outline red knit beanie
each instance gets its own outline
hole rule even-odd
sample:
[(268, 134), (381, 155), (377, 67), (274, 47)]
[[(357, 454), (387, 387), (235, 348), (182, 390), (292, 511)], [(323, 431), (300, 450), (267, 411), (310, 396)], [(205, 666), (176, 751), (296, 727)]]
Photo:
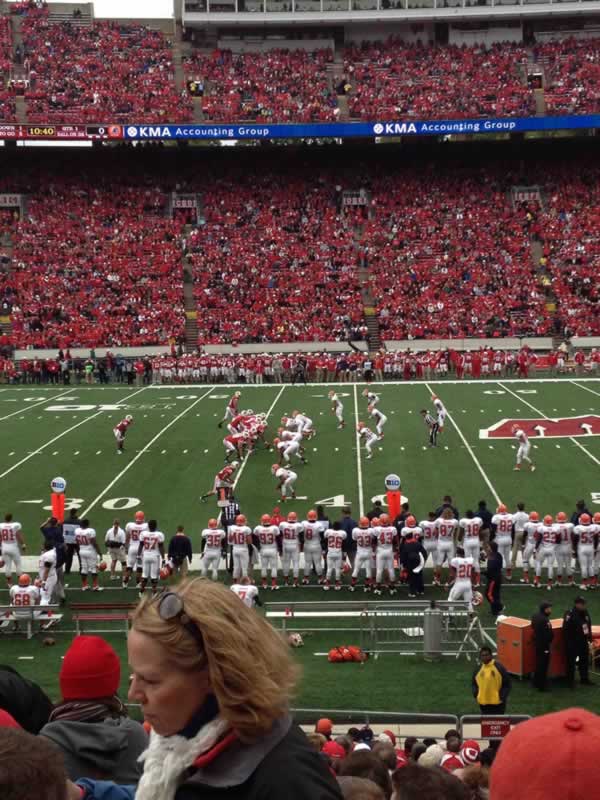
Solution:
[(117, 693), (119, 687), (121, 666), (119, 658), (112, 647), (102, 637), (81, 635), (76, 637), (64, 657), (59, 679), (63, 700), (80, 700), (110, 697)]

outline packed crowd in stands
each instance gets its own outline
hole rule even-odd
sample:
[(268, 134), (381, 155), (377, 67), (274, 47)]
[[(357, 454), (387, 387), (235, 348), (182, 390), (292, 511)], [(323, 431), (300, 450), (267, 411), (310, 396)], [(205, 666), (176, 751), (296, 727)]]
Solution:
[(544, 67), (547, 82), (545, 90), (547, 114), (579, 114), (598, 113), (600, 109), (600, 38), (588, 38), (582, 39), (569, 38), (537, 44), (534, 48), (535, 57)]
[(426, 47), (419, 44), (407, 44), (393, 37), (384, 42), (372, 42), (349, 48), (345, 51), (344, 68), (352, 89), (349, 100), (350, 116), (363, 119), (402, 118), (408, 116), (424, 119), (431, 118), (464, 118), (482, 116), (528, 116), (536, 111), (532, 92), (527, 87), (518, 71), (519, 66), (527, 61), (527, 50), (523, 47), (506, 43), (495, 45), (489, 49), (479, 46), (460, 46)]
[(55, 185), (30, 200), (27, 217), (18, 224), (15, 236), (12, 273), (4, 279), (3, 297), (11, 305), (12, 337), (24, 347), (57, 347), (137, 344), (142, 345), (167, 341), (169, 337), (181, 335), (184, 323), (181, 260), (178, 224), (164, 216), (166, 197), (162, 192), (120, 186), (114, 182), (105, 188), (77, 187), (67, 182)]
[(249, 120), (263, 122), (323, 122), (335, 120), (337, 111), (337, 101), (327, 81), (326, 64), (333, 62), (333, 52), (327, 49), (313, 51), (275, 49), (262, 54), (252, 53), (235, 54), (228, 50), (217, 50), (207, 55), (197, 53), (183, 63), (187, 79), (203, 84), (202, 110), (206, 119), (221, 122), (234, 122), (238, 120)]
[(6, 88), (8, 83), (13, 56), (12, 47), (12, 31), (9, 17), (0, 16), (0, 76), (1, 80), (0, 97), (0, 122), (11, 122), (15, 120), (16, 107), (13, 93)]
[(39, 14), (25, 17), (22, 26), (26, 61), (29, 68), (29, 86), (26, 97), (29, 122), (153, 122), (168, 121), (173, 123), (191, 120), (191, 100), (176, 90), (171, 45), (162, 33), (140, 25), (125, 25), (109, 21), (96, 22), (90, 27), (79, 27), (69, 23), (51, 23)]

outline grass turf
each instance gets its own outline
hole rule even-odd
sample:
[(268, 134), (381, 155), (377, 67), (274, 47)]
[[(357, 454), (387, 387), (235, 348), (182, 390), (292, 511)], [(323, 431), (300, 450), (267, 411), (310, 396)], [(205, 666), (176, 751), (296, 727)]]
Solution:
[[(308, 466), (298, 465), (298, 500), (288, 505), (300, 515), (319, 501), (330, 501), (329, 513), (336, 517), (343, 502), (351, 504), (355, 515), (371, 507), (372, 498), (384, 493), (383, 478), (391, 471), (402, 475), (402, 490), (420, 519), (449, 492), (462, 512), (484, 498), (492, 509), (498, 497), (512, 509), (520, 501), (542, 513), (572, 512), (575, 500), (582, 497), (593, 511), (599, 496), (600, 439), (593, 435), (577, 438), (534, 438), (532, 451), (539, 469), (534, 473), (513, 473), (515, 452), (511, 440), (479, 439), (479, 431), (505, 418), (562, 417), (598, 413), (600, 381), (490, 381), (479, 383), (384, 384), (377, 389), (388, 420), (384, 439), (371, 462), (357, 456), (354, 423), (358, 417), (368, 423), (361, 385), (337, 385), (345, 405), (347, 428), (339, 432), (329, 409), (326, 385), (242, 387), (242, 407), (269, 412), (272, 425), (297, 407), (313, 418), (318, 435), (307, 444)], [(198, 552), (200, 530), (215, 511), (213, 504), (199, 505), (198, 496), (209, 488), (222, 460), (222, 434), (216, 426), (231, 390), (224, 387), (158, 387), (141, 390), (118, 387), (0, 387), (0, 416), (4, 456), (0, 474), (0, 509), (10, 510), (22, 524), (30, 552), (38, 552), (40, 522), (49, 514), (49, 479), (60, 474), (68, 480), (67, 501), (77, 500), (102, 538), (115, 516), (126, 522), (140, 505), (149, 517), (156, 516), (168, 538), (183, 523)], [(477, 710), (468, 690), (472, 665), (464, 660), (425, 665), (420, 658), (387, 655), (361, 666), (331, 665), (315, 653), (344, 642), (344, 634), (322, 633), (307, 637), (304, 649), (296, 652), (304, 671), (297, 704), (306, 707), (468, 713)], [(0, 661), (13, 664), (57, 698), (59, 662), (71, 636), (56, 632), (57, 646), (44, 649), (38, 636), (31, 641), (5, 636), (0, 639)], [(270, 468), (274, 454), (261, 450), (245, 464), (236, 492), (251, 525), (278, 503)], [(510, 704), (511, 712), (537, 713), (576, 704), (600, 711), (596, 689), (580, 687), (572, 691), (558, 683), (546, 696), (533, 693), (526, 682), (516, 681)], [(430, 389), (439, 393), (452, 416), (436, 450), (426, 448), (426, 432), (418, 409), (430, 406)], [(504, 590), (509, 613), (528, 617), (548, 593), (513, 585)], [(123, 456), (117, 456), (111, 428), (125, 412), (135, 416)], [(279, 601), (328, 598), (318, 590), (281, 590), (273, 599)], [(565, 588), (552, 592), (557, 617), (570, 605), (574, 593)], [(592, 618), (600, 620), (600, 594), (587, 594)], [(97, 597), (69, 589), (69, 600), (92, 602)], [(125, 658), (124, 635), (106, 636)], [(135, 595), (117, 590), (102, 594), (102, 602)], [(493, 625), (486, 609), (481, 612), (485, 627)], [(445, 593), (429, 588), (426, 595), (444, 597)], [(62, 628), (72, 629), (67, 612)], [(330, 599), (340, 600), (340, 594), (330, 592)], [(72, 574), (71, 588), (80, 581)], [(123, 690), (128, 673), (123, 669)], [(343, 591), (343, 598), (357, 598)]]

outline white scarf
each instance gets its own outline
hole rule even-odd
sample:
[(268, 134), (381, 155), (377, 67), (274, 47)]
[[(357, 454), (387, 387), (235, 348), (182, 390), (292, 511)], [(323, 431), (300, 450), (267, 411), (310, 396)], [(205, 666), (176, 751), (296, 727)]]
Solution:
[(173, 800), (183, 774), (199, 756), (211, 749), (228, 729), (230, 724), (219, 716), (202, 727), (194, 737), (189, 739), (178, 735), (163, 737), (152, 731), (149, 746), (139, 758), (144, 765), (144, 770), (135, 794), (136, 800)]

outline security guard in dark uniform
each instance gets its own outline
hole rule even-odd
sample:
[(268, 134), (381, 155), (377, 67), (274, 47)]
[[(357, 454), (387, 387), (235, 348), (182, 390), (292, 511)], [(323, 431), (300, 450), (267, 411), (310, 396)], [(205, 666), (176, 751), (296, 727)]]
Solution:
[(575, 600), (573, 608), (567, 611), (563, 618), (563, 631), (566, 650), (567, 664), (567, 679), (570, 686), (574, 686), (575, 671), (577, 663), (582, 684), (591, 686), (592, 682), (589, 679), (589, 645), (592, 640), (592, 622), (583, 597), (579, 596)]
[(540, 604), (539, 612), (532, 616), (532, 624), (534, 635), (536, 658), (536, 664), (533, 683), (538, 690), (543, 691), (546, 689), (547, 676), (550, 660), (550, 653), (552, 641), (554, 635), (550, 620), (550, 616), (552, 611), (552, 605), (548, 602)]

